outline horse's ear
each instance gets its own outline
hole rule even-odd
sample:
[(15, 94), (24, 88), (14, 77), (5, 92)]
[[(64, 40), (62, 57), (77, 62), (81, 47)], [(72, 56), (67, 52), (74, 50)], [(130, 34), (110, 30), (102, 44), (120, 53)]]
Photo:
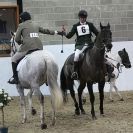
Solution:
[(124, 47), (123, 51), (126, 52), (126, 49)]
[(100, 29), (103, 29), (103, 27), (100, 21)]
[(110, 29), (110, 23), (108, 21), (107, 27)]
[(14, 33), (12, 31), (10, 32), (11, 36), (14, 36)]

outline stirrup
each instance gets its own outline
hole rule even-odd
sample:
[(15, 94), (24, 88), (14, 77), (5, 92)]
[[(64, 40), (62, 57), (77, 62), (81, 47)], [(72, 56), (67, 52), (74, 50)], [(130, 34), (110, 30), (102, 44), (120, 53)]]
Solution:
[(9, 85), (10, 84), (18, 84), (18, 80), (12, 77), (8, 80)]
[(78, 73), (77, 72), (73, 72), (71, 76), (72, 79), (77, 80), (78, 78)]

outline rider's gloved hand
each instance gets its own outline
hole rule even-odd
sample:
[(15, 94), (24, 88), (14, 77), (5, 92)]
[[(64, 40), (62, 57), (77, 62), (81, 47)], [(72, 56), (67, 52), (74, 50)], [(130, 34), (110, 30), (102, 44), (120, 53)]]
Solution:
[(67, 34), (63, 31), (55, 31), (55, 34), (63, 36), (65, 36)]

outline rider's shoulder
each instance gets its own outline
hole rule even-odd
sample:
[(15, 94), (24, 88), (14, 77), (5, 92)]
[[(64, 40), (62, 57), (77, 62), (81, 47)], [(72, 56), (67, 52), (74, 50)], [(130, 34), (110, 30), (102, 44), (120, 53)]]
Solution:
[(74, 24), (73, 27), (76, 27), (80, 25), (80, 22), (78, 22)]
[(86, 21), (86, 25), (87, 24), (90, 26), (95, 25), (91, 22)]
[(27, 21), (20, 23), (19, 26), (22, 26), (31, 24), (33, 22), (31, 20), (27, 20)]

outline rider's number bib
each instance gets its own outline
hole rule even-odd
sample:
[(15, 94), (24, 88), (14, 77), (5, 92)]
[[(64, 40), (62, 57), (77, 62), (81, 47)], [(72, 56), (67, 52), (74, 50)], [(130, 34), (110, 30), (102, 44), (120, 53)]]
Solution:
[(79, 25), (81, 26), (77, 26), (78, 35), (80, 36), (90, 34), (89, 26), (87, 25)]
[(32, 38), (37, 37), (39, 37), (38, 33), (30, 33), (30, 37)]

